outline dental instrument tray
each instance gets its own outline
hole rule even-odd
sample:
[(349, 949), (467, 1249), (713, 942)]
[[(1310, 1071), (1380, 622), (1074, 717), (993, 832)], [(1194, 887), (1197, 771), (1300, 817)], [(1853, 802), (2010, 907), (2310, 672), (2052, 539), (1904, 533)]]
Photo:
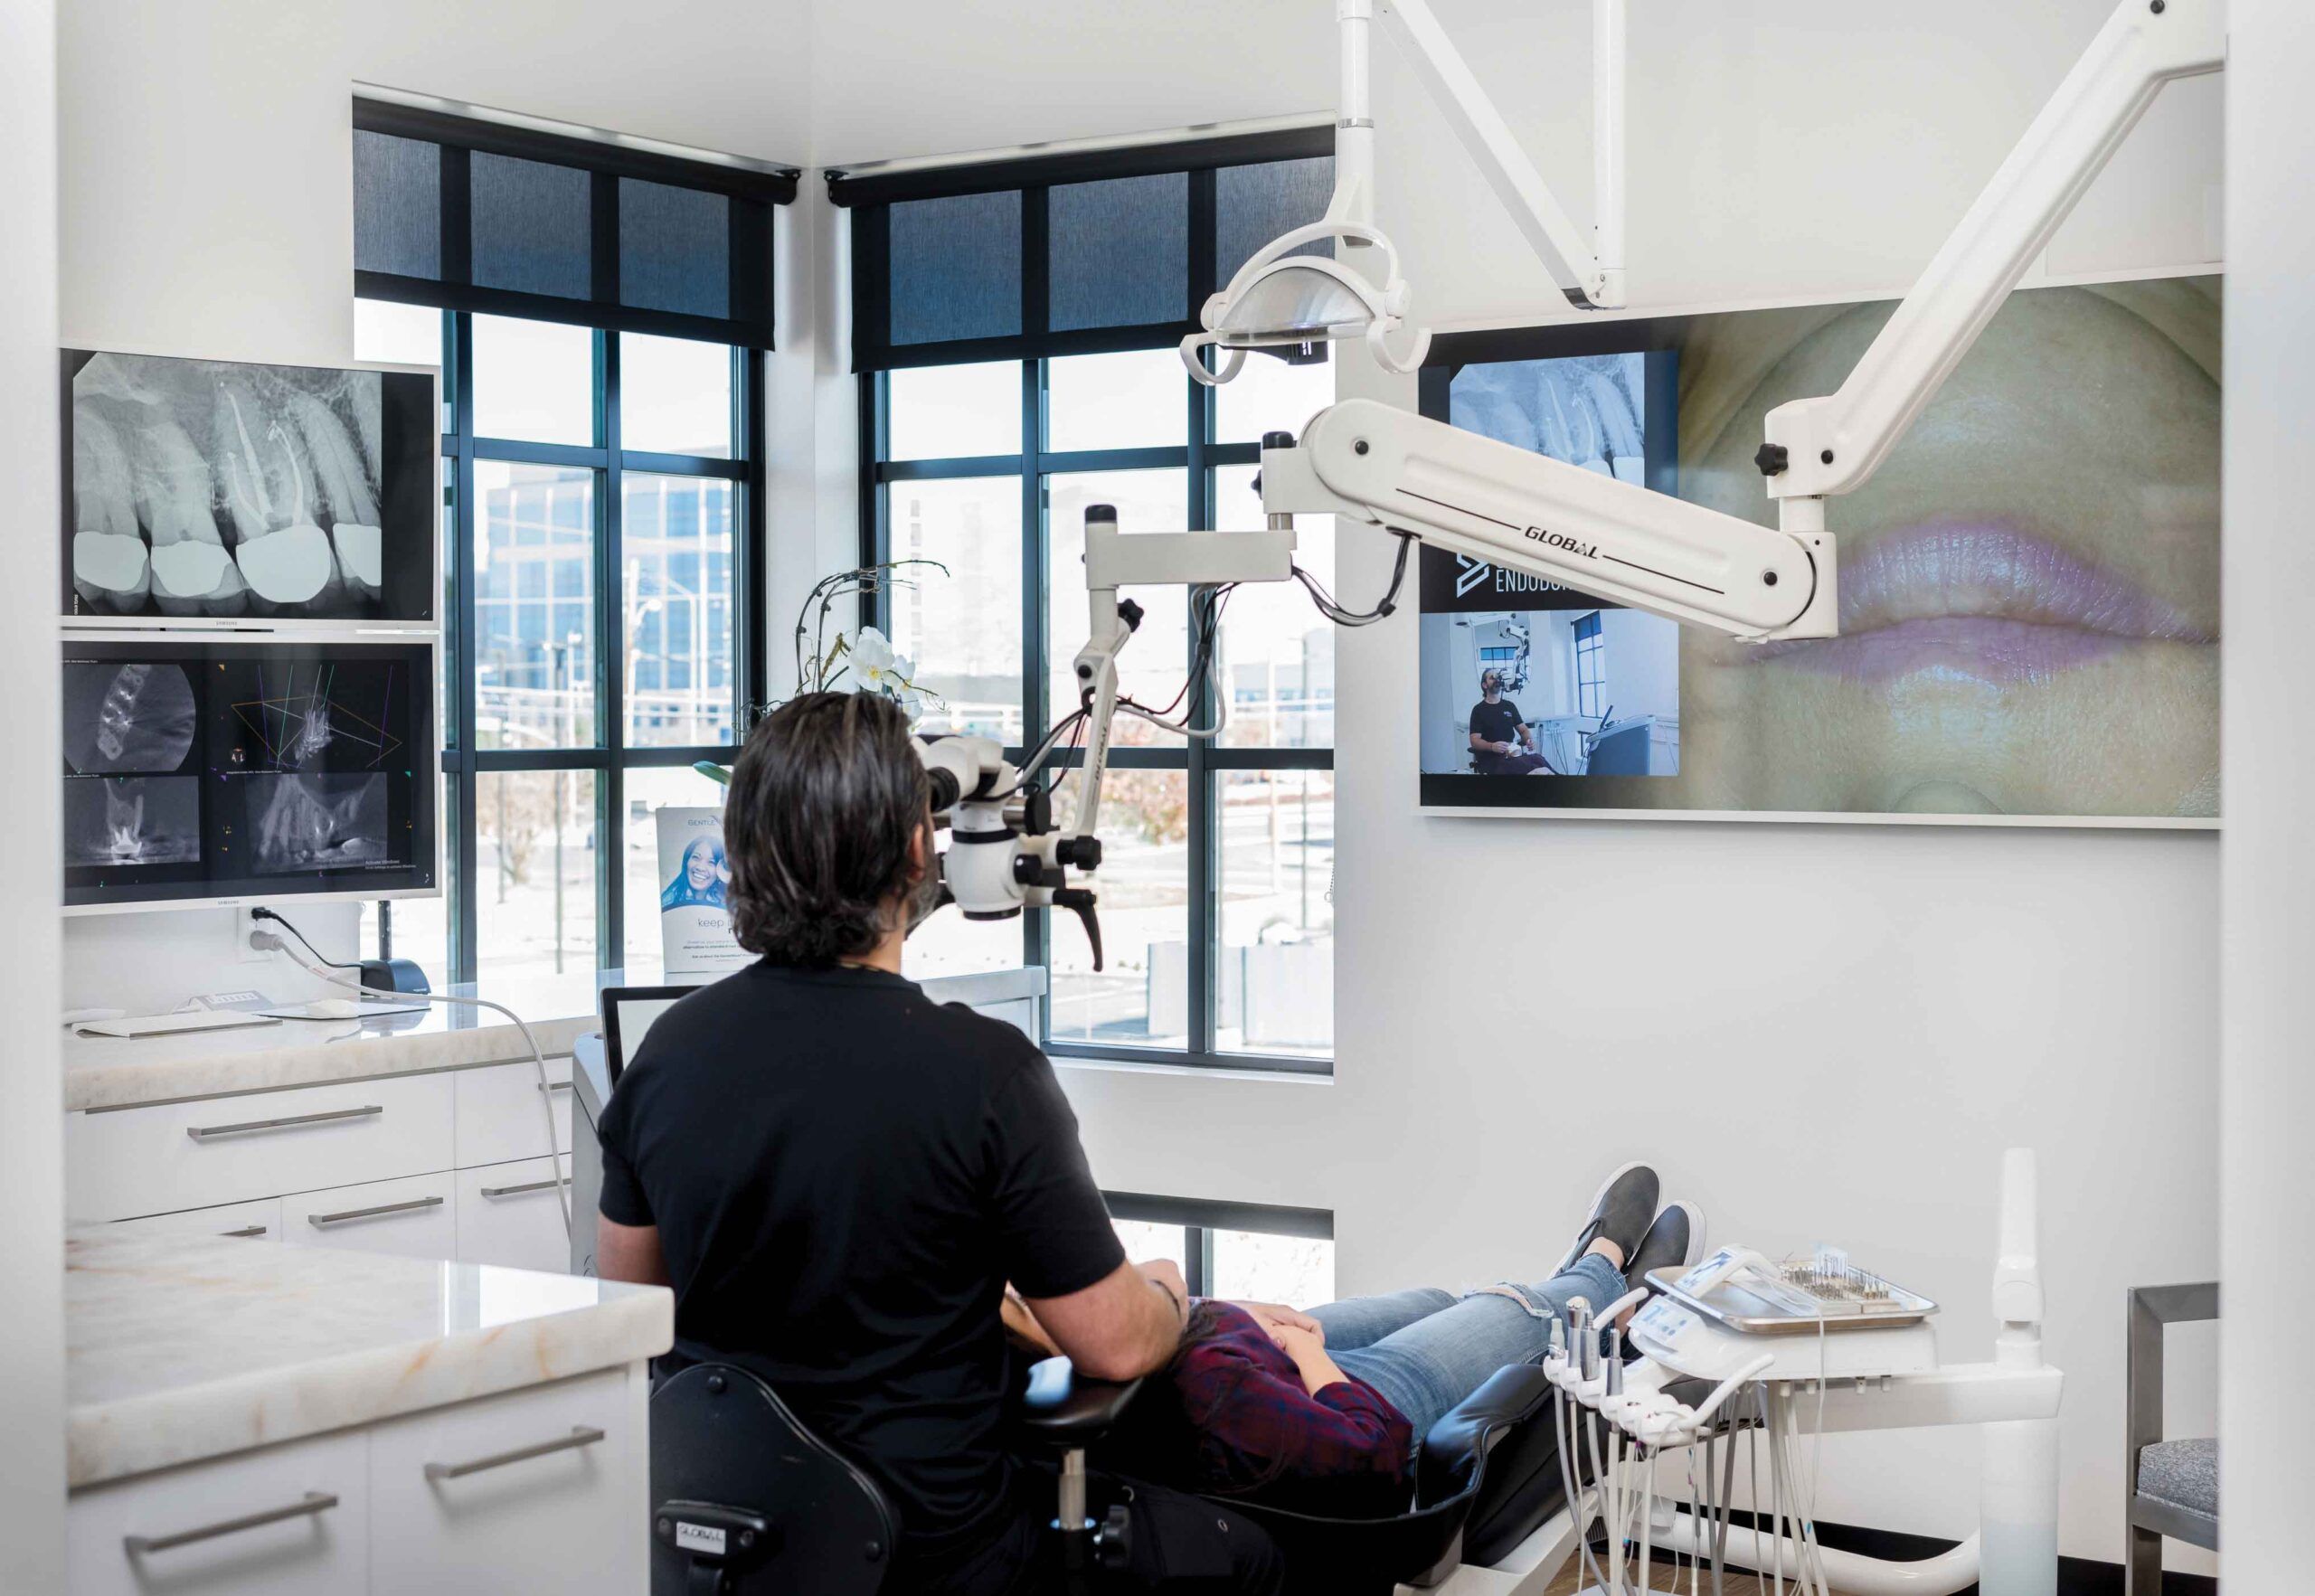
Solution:
[(1920, 1323), (1937, 1311), (1937, 1303), (1835, 1257), (1791, 1257), (1772, 1262), (1756, 1258), (1734, 1269), (1715, 1266), (1732, 1261), (1717, 1257), (1689, 1270), (1660, 1268), (1648, 1271), (1649, 1282), (1661, 1292), (1731, 1329), (1748, 1335), (1809, 1334), (1883, 1328)]

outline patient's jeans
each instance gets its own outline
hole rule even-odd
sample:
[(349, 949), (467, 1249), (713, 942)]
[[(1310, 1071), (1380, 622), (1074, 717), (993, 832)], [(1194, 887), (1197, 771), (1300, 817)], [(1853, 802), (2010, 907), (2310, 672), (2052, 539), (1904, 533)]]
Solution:
[(1627, 1292), (1625, 1278), (1605, 1258), (1595, 1253), (1581, 1257), (1566, 1270), (1540, 1285), (1506, 1285), (1458, 1296), (1428, 1287), (1330, 1304), (1309, 1310), (1324, 1326), (1328, 1354), (1345, 1373), (1372, 1386), (1409, 1420), (1418, 1446), (1432, 1426), (1505, 1365), (1539, 1361), (1548, 1350), (1552, 1321), (1564, 1318), (1570, 1300), (1583, 1297), (1595, 1313)]

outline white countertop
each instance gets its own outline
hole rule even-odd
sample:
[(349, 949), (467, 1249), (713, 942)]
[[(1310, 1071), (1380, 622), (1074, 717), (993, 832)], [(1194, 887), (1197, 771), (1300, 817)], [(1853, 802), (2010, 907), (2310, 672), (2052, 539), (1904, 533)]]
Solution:
[(67, 1238), (67, 1478), (73, 1488), (624, 1365), (664, 1353), (673, 1342), (673, 1296), (667, 1289), (509, 1269), (241, 1241), (126, 1235), (97, 1226)]
[[(517, 1027), (497, 1014), (464, 1006), (430, 1004), (422, 1013), (362, 1020), (325, 1021), (287, 1020), (273, 1025), (124, 1040), (67, 1034), (62, 1045), (64, 1107), (68, 1111), (107, 1109), (528, 1059), (529, 1052)], [(535, 1014), (513, 999), (501, 999), (524, 1016), (546, 1057), (569, 1053), (575, 1037), (598, 1026), (594, 1014)], [(471, 996), (478, 988), (463, 985), (447, 990)]]

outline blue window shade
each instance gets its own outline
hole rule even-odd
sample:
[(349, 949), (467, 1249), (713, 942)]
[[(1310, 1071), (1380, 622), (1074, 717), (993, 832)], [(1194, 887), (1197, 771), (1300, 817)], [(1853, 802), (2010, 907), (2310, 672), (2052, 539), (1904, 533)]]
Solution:
[(578, 169), (476, 151), (470, 157), (472, 281), (477, 286), (582, 300), (591, 295), (591, 175)]
[[(1216, 171), (1215, 281), (1224, 285), (1256, 250), (1292, 229), (1323, 220), (1331, 197), (1334, 179), (1331, 156), (1226, 167)], [(1332, 253), (1328, 244), (1306, 245), (1295, 253)]]
[(723, 195), (637, 179), (622, 178), (619, 182), (619, 299), (626, 306), (723, 318), (731, 315), (730, 199)]
[(1188, 316), (1188, 176), (1183, 172), (1053, 186), (1049, 193), (1050, 326), (1056, 330), (1173, 323)]
[(440, 146), (430, 143), (356, 129), (354, 134), (354, 251), (356, 269), (430, 279), (440, 277)]
[(899, 345), (1018, 335), (1021, 331), (1021, 194), (1014, 190), (893, 203), (889, 210), (890, 343)]

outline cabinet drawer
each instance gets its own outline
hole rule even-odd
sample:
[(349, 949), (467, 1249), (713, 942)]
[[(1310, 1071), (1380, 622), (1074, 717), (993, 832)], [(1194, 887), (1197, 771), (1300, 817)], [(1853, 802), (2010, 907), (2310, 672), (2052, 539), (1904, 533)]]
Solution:
[(373, 1251), (446, 1261), (457, 1258), (453, 1176), (446, 1171), (431, 1175), (300, 1193), (283, 1199), (283, 1236), (288, 1244)]
[(546, 1113), (543, 1111), (537, 1068), (529, 1061), (455, 1072), (457, 1166), (465, 1167), (569, 1152), (572, 1147), (572, 1062), (568, 1057), (546, 1060), (547, 1105), (554, 1119), (554, 1141), (549, 1146)]
[(116, 1223), (115, 1231), (141, 1234), (205, 1237), (224, 1236), (278, 1242), (282, 1238), (282, 1205), (280, 1200), (270, 1198), (254, 1202), (235, 1204), (153, 1215)]
[(357, 1431), (296, 1442), (74, 1493), (67, 1506), (67, 1584), (73, 1596), (154, 1596), (157, 1592), (231, 1591), (236, 1596), (341, 1596), (366, 1590), (371, 1522), (366, 1436)]
[(555, 1592), (557, 1596), (632, 1596), (647, 1588), (650, 1506), (639, 1404), (630, 1405), (628, 1370), (615, 1370), (380, 1423), (371, 1433), (371, 1487), (374, 1497), (369, 1588), (375, 1592), (425, 1591), (430, 1596), (499, 1596), (510, 1591)]
[(571, 1159), (530, 1159), (456, 1171), (456, 1223), (458, 1261), (569, 1273), (571, 1253), (562, 1199), (570, 1196)]
[(111, 1111), (71, 1113), (66, 1119), (68, 1215), (75, 1221), (99, 1221), (163, 1213), (452, 1167), (453, 1087), (445, 1075), (423, 1075), (327, 1085)]

